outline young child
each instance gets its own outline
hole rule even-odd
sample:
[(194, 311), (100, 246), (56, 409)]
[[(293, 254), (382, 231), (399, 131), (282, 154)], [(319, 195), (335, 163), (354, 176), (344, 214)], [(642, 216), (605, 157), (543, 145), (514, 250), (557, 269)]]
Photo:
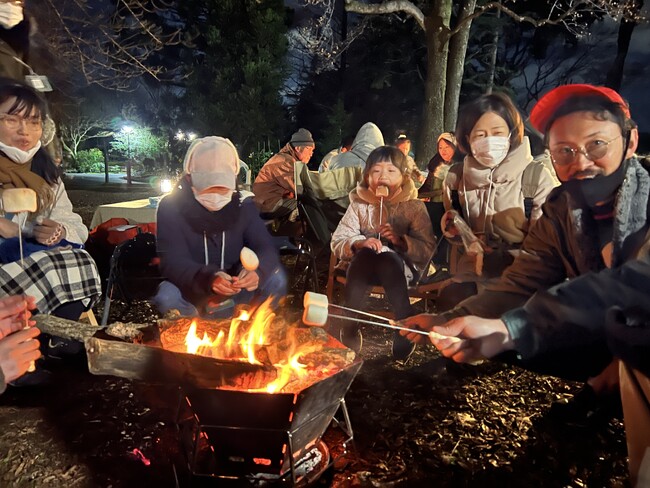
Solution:
[[(345, 291), (345, 302), (347, 306), (362, 310), (372, 286), (382, 285), (397, 320), (413, 315), (408, 294), (408, 283), (428, 264), (434, 250), (435, 242), (431, 222), (423, 202), (417, 200), (417, 191), (412, 179), (408, 177), (407, 157), (398, 149), (390, 146), (381, 146), (371, 152), (366, 162), (362, 180), (350, 194), (350, 205), (332, 237), (332, 251), (340, 260), (339, 267), (347, 270), (347, 279)], [(346, 324), (341, 330), (341, 341), (356, 352), (361, 349), (362, 338), (358, 325)], [(392, 348), (393, 355), (396, 359), (407, 360), (415, 348), (401, 336), (395, 333)]]

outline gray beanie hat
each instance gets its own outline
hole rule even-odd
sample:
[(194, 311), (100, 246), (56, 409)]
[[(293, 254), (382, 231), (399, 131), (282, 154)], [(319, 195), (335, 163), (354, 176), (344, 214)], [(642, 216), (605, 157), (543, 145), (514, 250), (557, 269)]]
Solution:
[(316, 146), (312, 136), (311, 132), (303, 128), (301, 128), (293, 134), (290, 141), (291, 145), (295, 147), (298, 146)]

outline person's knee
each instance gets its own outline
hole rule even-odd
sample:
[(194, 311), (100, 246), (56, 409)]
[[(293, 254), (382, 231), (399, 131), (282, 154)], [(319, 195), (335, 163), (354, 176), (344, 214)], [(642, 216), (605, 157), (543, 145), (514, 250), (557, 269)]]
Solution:
[(161, 314), (164, 314), (173, 309), (179, 310), (182, 315), (187, 315), (189, 316), (198, 315), (197, 309), (190, 303), (185, 300), (179, 288), (169, 281), (162, 281), (159, 286), (156, 295), (153, 297), (152, 301), (154, 305)]

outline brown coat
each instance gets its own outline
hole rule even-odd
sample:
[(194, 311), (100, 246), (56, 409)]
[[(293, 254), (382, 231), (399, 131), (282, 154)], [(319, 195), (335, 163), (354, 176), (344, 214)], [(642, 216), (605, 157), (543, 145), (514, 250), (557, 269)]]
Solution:
[(253, 184), (254, 201), (262, 212), (272, 212), (281, 200), (289, 198), (295, 198), (296, 188), (294, 173), (294, 166), (299, 160), (294, 148), (288, 143), (276, 154), (269, 159), (264, 165), (257, 176)]

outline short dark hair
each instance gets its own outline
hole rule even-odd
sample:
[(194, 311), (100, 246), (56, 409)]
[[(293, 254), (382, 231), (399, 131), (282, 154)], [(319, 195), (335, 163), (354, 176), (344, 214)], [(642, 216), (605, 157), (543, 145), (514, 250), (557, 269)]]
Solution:
[(371, 168), (378, 163), (385, 162), (389, 162), (398, 168), (403, 175), (407, 175), (409, 170), (406, 156), (397, 148), (393, 146), (385, 146), (387, 145), (378, 147), (371, 152), (368, 157), (363, 172), (363, 186), (368, 187), (368, 179)]
[(342, 148), (344, 147), (348, 149), (350, 149), (351, 148), (355, 138), (355, 135), (346, 135), (341, 141), (340, 147)]
[(620, 104), (598, 95), (588, 95), (586, 96), (576, 96), (568, 98), (560, 105), (549, 119), (544, 129), (544, 141), (547, 145), (549, 141), (549, 131), (554, 122), (564, 116), (577, 112), (587, 112), (592, 114), (597, 120), (614, 122), (619, 126), (623, 135), (626, 136), (631, 129), (636, 127), (635, 123), (632, 119), (628, 118)]
[[(30, 114), (35, 110), (42, 119), (46, 118), (48, 114), (48, 109), (47, 104), (40, 94), (30, 87), (18, 81), (7, 78), (0, 78), (0, 104), (1, 104), (12, 98), (16, 99), (7, 112), (9, 114), (18, 114), (23, 113)], [(55, 184), (60, 175), (60, 169), (55, 165), (50, 156), (42, 146), (33, 157), (31, 170), (36, 174), (42, 177), (48, 184), (53, 185)]]
[(503, 118), (506, 122), (510, 131), (510, 144), (511, 148), (516, 148), (522, 143), (524, 135), (524, 125), (520, 113), (510, 98), (506, 95), (502, 93), (492, 93), (483, 95), (474, 100), (463, 105), (459, 110), (458, 120), (455, 132), (459, 149), (467, 154), (471, 154), (469, 143), (469, 136), (477, 122), (485, 113), (492, 112)]
[(398, 144), (406, 141), (410, 141), (410, 139), (408, 135), (406, 130), (397, 130), (395, 133), (393, 145), (398, 145)]

